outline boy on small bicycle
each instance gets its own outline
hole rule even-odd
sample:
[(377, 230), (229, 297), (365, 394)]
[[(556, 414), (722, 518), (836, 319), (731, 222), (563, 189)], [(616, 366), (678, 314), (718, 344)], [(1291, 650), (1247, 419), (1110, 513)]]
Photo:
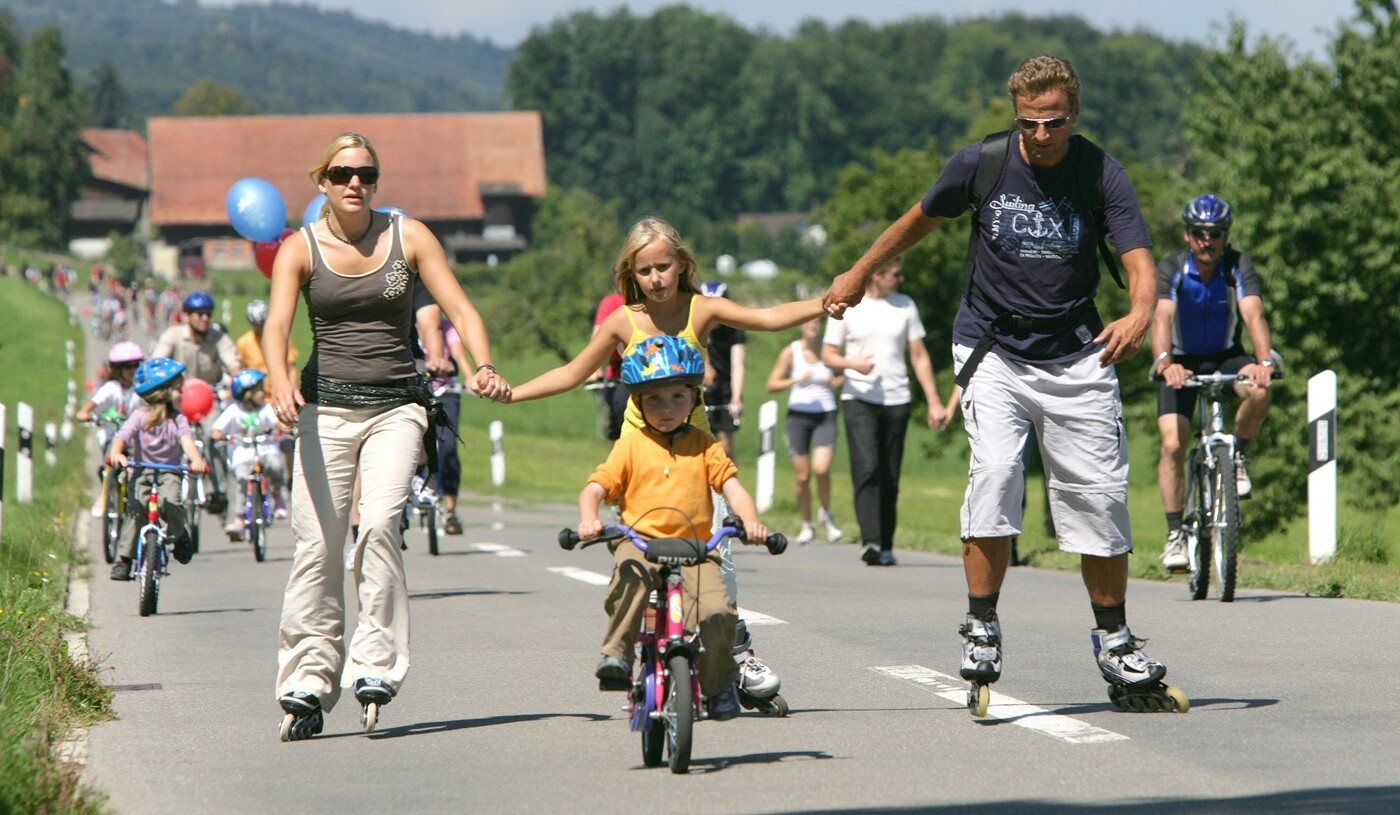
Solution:
[[(646, 426), (641, 431), (624, 435), (614, 446), (607, 460), (595, 470), (579, 497), (579, 537), (596, 538), (604, 529), (597, 510), (604, 499), (616, 505), (625, 523), (647, 537), (704, 537), (712, 525), (711, 488), (721, 493), (743, 521), (749, 543), (762, 543), (768, 531), (758, 520), (755, 502), (737, 479), (737, 469), (713, 436), (690, 425), (704, 375), (704, 360), (700, 353), (679, 337), (664, 335), (645, 340), (622, 361), (622, 380), (640, 409)], [(738, 716), (740, 705), (737, 687), (738, 667), (730, 653), (738, 614), (725, 589), (717, 553), (698, 566), (683, 568), (689, 631), (698, 625), (704, 649), (698, 661), (699, 679), (710, 717), (720, 722)], [(606, 684), (622, 684), (627, 679), (649, 593), (657, 587), (658, 569), (626, 540), (610, 544), (616, 563), (605, 602), (609, 621), (595, 675)]]
[[(185, 365), (168, 358), (153, 357), (141, 364), (134, 375), (134, 391), (148, 403), (131, 414), (117, 432), (108, 455), (108, 464), (114, 467), (125, 467), (128, 463), (127, 448), (133, 445), (137, 460), (158, 464), (179, 465), (182, 450), (193, 473), (205, 473), (209, 469), (197, 446), (189, 423), (179, 409)], [(153, 478), (160, 496), (160, 517), (167, 525), (168, 534), (174, 542), (174, 558), (181, 563), (189, 563), (193, 553), (192, 541), (185, 527), (185, 513), (179, 475), (171, 472), (147, 471), (133, 480), (129, 494), (128, 514), (137, 520), (142, 517)], [(130, 580), (137, 539), (144, 521), (129, 523), (124, 533), (118, 558), (111, 571), (111, 579), (121, 581)]]
[[(217, 442), (232, 438), (236, 445), (229, 451), (229, 466), (237, 483), (240, 499), (236, 507), (241, 507), (245, 501), (248, 482), (255, 458), (261, 462), (263, 472), (267, 474), (276, 518), (286, 518), (287, 512), (282, 495), (282, 485), (285, 480), (284, 460), (279, 446), (272, 440), (256, 448), (251, 444), (236, 443), (240, 438), (250, 442), (255, 436), (272, 434), (277, 431), (278, 423), (274, 412), (266, 403), (266, 393), (262, 385), (267, 375), (262, 370), (244, 369), (233, 378), (231, 391), (234, 399), (220, 414), (211, 428), (211, 439)], [(239, 509), (230, 513), (224, 532), (232, 539), (240, 539), (244, 526), (243, 512)]]

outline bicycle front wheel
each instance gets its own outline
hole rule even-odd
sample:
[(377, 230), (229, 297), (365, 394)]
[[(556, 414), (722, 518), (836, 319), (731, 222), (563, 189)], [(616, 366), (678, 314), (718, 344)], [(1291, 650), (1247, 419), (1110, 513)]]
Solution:
[(693, 727), (696, 701), (690, 660), (682, 655), (675, 655), (668, 660), (667, 694), (665, 710), (668, 732), (668, 761), (672, 774), (683, 774), (688, 772), (691, 754)]
[(1208, 483), (1201, 448), (1192, 452), (1189, 476), (1186, 487), (1183, 517), (1190, 550), (1189, 556), (1193, 566), (1188, 585), (1192, 600), (1202, 600), (1206, 598), (1210, 581), (1212, 529), (1204, 522), (1203, 497), (1208, 491)]
[(142, 542), (142, 549), (138, 558), (138, 614), (143, 617), (155, 614), (157, 610), (159, 586), (159, 548), (161, 544), (159, 534), (153, 530), (147, 532)]
[(1213, 475), (1212, 536), (1214, 541), (1213, 552), (1215, 569), (1220, 581), (1221, 602), (1232, 602), (1234, 598), (1238, 564), (1238, 537), (1240, 521), (1236, 464), (1228, 449), (1222, 446), (1216, 449), (1217, 466)]

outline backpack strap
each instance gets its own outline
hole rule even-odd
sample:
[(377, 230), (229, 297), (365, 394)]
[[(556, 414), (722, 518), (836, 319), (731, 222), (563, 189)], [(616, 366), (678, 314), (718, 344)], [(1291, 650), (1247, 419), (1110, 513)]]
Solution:
[(999, 185), (1003, 174), (1011, 140), (1015, 136), (1013, 131), (1007, 130), (987, 135), (982, 141), (977, 166), (974, 172), (969, 199), (969, 207), (972, 214), (969, 236), (969, 242), (965, 265), (963, 296), (970, 299), (978, 236), (978, 214), (983, 204)]
[(1126, 289), (1116, 261), (1106, 242), (1106, 220), (1103, 187), (1103, 170), (1105, 154), (1101, 148), (1083, 136), (1076, 135), (1071, 138), (1077, 145), (1077, 154), (1074, 158), (1077, 185), (1080, 200), (1088, 203), (1091, 216), (1094, 220), (1099, 254), (1119, 289)]

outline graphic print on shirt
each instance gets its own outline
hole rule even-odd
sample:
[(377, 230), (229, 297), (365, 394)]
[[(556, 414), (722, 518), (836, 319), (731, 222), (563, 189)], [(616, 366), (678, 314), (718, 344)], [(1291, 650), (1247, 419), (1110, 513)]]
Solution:
[(405, 260), (399, 259), (394, 261), (390, 269), (385, 275), (385, 288), (383, 294), (384, 299), (396, 299), (407, 291), (410, 280), (409, 268)]
[(1018, 194), (1002, 193), (986, 205), (991, 211), (991, 243), (1004, 253), (1024, 258), (1065, 260), (1078, 254), (1082, 220), (1068, 196), (1056, 202), (1048, 200), (1035, 204), (1026, 201)]

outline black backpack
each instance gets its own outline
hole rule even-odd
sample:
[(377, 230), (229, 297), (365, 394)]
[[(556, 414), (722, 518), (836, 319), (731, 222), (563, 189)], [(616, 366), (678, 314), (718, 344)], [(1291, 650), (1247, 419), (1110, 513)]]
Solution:
[[(974, 173), (969, 204), (972, 213), (966, 262), (963, 296), (969, 300), (976, 295), (997, 315), (955, 378), (955, 383), (965, 390), (979, 363), (988, 351), (998, 329), (1027, 330), (1059, 323), (1069, 316), (1036, 320), (1009, 312), (982, 295), (973, 282), (973, 276), (978, 239), (978, 214), (983, 204), (999, 185), (1016, 131), (1009, 130), (987, 135), (982, 142), (978, 163)], [(1074, 161), (1076, 196), (1077, 201), (1087, 201), (1096, 229), (1099, 254), (1119, 288), (1125, 288), (1117, 264), (1105, 240), (1105, 208), (1102, 184), (1104, 151), (1086, 138), (1075, 134), (1071, 139), (1070, 160)]]

